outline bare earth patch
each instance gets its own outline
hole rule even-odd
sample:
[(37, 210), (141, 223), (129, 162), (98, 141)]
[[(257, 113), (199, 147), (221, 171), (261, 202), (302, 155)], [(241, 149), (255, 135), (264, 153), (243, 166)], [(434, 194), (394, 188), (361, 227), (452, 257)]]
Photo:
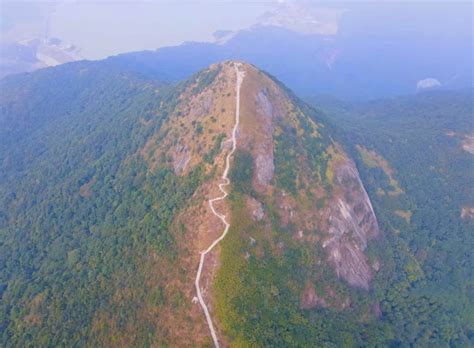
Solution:
[(472, 219), (474, 219), (474, 206), (463, 206), (461, 209), (461, 219), (467, 220)]
[(470, 133), (472, 134), (465, 135), (463, 140), (462, 143), (462, 147), (463, 149), (471, 154), (474, 154), (474, 133)]
[(403, 191), (400, 186), (399, 182), (395, 179), (393, 171), (386, 159), (372, 150), (369, 150), (363, 146), (357, 145), (357, 149), (361, 155), (363, 161), (369, 168), (373, 168), (378, 167), (382, 169), (389, 178), (389, 183), (392, 188), (393, 189), (387, 193), (391, 196), (397, 196), (403, 193)]

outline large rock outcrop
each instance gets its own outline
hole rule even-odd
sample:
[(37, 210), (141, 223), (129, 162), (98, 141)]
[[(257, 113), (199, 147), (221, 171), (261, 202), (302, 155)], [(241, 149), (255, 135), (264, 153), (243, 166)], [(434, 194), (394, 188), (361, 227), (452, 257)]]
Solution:
[(344, 160), (334, 165), (334, 195), (329, 207), (329, 227), (328, 231), (329, 237), (324, 241), (323, 246), (327, 251), (329, 260), (335, 269), (337, 275), (345, 280), (352, 286), (368, 289), (373, 275), (373, 270), (364, 252), (367, 247), (368, 241), (376, 237), (379, 233), (378, 223), (371, 203), (363, 185), (356, 167), (352, 160), (345, 158)]

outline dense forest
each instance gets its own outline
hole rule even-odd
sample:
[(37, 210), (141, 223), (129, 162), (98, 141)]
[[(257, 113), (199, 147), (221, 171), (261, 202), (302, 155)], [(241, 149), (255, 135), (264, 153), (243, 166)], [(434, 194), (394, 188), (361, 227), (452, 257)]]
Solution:
[[(174, 94), (163, 84), (89, 63), (78, 63), (2, 81), (2, 95), (0, 121), (0, 346), (65, 346), (102, 345), (105, 336), (107, 342), (122, 342), (120, 337), (106, 337), (113, 331), (133, 332), (127, 344), (145, 346), (155, 342), (154, 324), (138, 313), (150, 302), (160, 301), (159, 287), (146, 286), (146, 280), (156, 275), (153, 269), (160, 266), (150, 261), (150, 255), (159, 254), (163, 262), (174, 257), (174, 241), (169, 225), (177, 207), (183, 206), (200, 181), (199, 170), (183, 179), (177, 178), (171, 170), (162, 167), (150, 173), (138, 152), (148, 137), (156, 131), (167, 114), (166, 102), (174, 100)], [(117, 327), (107, 328), (111, 321)]]
[(327, 122), (338, 137), (345, 140), (346, 147), (357, 160), (358, 166), (372, 201), (385, 237), (384, 258), (384, 272), (377, 281), (377, 290), (383, 297), (381, 305), (382, 317), (396, 332), (393, 342), (397, 345), (435, 345), (468, 346), (474, 342), (473, 264), (474, 223), (472, 218), (462, 216), (463, 207), (474, 206), (474, 155), (463, 146), (474, 130), (474, 117), (472, 108), (473, 90), (448, 92), (430, 92), (417, 95), (363, 103), (348, 103), (313, 99), (312, 103), (324, 109)]

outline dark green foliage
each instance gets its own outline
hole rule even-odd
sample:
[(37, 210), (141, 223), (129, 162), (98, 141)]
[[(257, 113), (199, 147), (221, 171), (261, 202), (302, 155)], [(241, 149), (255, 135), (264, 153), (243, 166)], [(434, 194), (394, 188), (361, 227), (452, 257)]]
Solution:
[(296, 151), (298, 144), (296, 132), (296, 129), (292, 128), (285, 128), (281, 135), (275, 137), (276, 142), (275, 151), (275, 173), (276, 183), (279, 187), (288, 192), (295, 194), (297, 189), (296, 185), (298, 165), (298, 154)]
[(201, 123), (199, 122), (197, 122), (195, 126), (196, 128), (196, 133), (198, 134), (202, 134), (203, 132), (203, 127)]
[[(338, 125), (331, 127), (340, 139), (345, 138), (345, 145), (357, 161), (360, 172), (372, 201), (386, 241), (381, 257), (384, 265), (383, 272), (378, 274), (375, 285), (381, 301), (382, 321), (387, 324), (386, 330), (377, 334), (392, 345), (443, 346), (471, 346), (474, 321), (472, 315), (474, 308), (472, 288), (473, 276), (472, 268), (474, 263), (472, 248), (474, 242), (473, 223), (460, 218), (461, 206), (466, 204), (473, 205), (474, 189), (474, 162), (471, 155), (462, 149), (463, 136), (474, 131), (472, 107), (472, 91), (436, 92), (384, 101), (379, 101), (363, 104), (327, 105), (328, 121)], [(360, 144), (382, 155), (393, 169), (395, 178), (399, 181), (404, 193), (394, 196), (377, 194), (377, 189), (391, 190), (387, 176), (381, 168), (367, 168), (356, 148), (355, 144)], [(412, 215), (409, 223), (395, 214), (395, 210), (411, 211)], [(453, 131), (457, 135), (449, 136), (448, 131)]]
[[(134, 327), (133, 346), (149, 346), (156, 335), (154, 322), (139, 315), (147, 302), (160, 303), (164, 300), (158, 290), (146, 288), (144, 266), (150, 253), (155, 252), (164, 260), (176, 257), (174, 236), (169, 226), (176, 210), (184, 205), (202, 179), (199, 169), (184, 178), (177, 178), (170, 169), (159, 168), (152, 174), (138, 152), (174, 107), (172, 94), (159, 84), (141, 80), (135, 77), (109, 72), (89, 70), (92, 66), (71, 65), (37, 72), (30, 77), (3, 81), (0, 89), (10, 91), (2, 96), (0, 107), (0, 306), (0, 346), (101, 346), (100, 337), (92, 333), (92, 323), (99, 313), (106, 313), (105, 318), (114, 318), (118, 330)], [(123, 289), (133, 291), (134, 297), (114, 302), (114, 294)], [(106, 322), (101, 333), (102, 337), (108, 328)]]
[(231, 170), (229, 174), (229, 178), (232, 183), (233, 187), (233, 191), (250, 194), (253, 192), (252, 185), (252, 181), (254, 169), (253, 157), (250, 153), (242, 150), (236, 150), (233, 157), (233, 164)]
[(221, 133), (216, 137), (215, 142), (213, 146), (208, 153), (204, 156), (204, 160), (208, 163), (212, 164), (213, 163), (216, 156), (219, 152), (221, 150), (222, 142), (225, 138), (225, 133)]
[(192, 93), (193, 94), (198, 94), (200, 93), (213, 82), (216, 77), (219, 73), (221, 69), (221, 67), (219, 66), (212, 70), (206, 70), (201, 72), (196, 75), (195, 74), (197, 81), (197, 85), (193, 88)]

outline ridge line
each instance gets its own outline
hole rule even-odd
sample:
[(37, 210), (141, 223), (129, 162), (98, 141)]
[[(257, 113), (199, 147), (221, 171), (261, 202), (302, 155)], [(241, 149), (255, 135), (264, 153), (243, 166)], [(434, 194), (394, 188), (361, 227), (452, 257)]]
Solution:
[(209, 205), (213, 214), (220, 219), (225, 226), (224, 230), (221, 236), (215, 240), (207, 249), (201, 252), (200, 261), (195, 281), (195, 285), (198, 299), (206, 317), (207, 322), (215, 347), (219, 348), (219, 343), (209, 311), (206, 304), (203, 299), (200, 287), (200, 278), (205, 259), (206, 254), (210, 252), (220, 241), (224, 239), (231, 225), (226, 221), (226, 216), (216, 211), (213, 205), (214, 202), (225, 199), (228, 195), (227, 191), (223, 188), (231, 183), (228, 178), (228, 174), (230, 166), (230, 160), (236, 149), (237, 143), (236, 136), (240, 121), (240, 90), (243, 79), (245, 75), (245, 71), (239, 71), (240, 63), (236, 63), (234, 67), (236, 74), (236, 100), (235, 123), (232, 132), (232, 137), (228, 140), (232, 141), (232, 148), (226, 157), (226, 165), (221, 178), (225, 181), (219, 184), (218, 186), (223, 195), (208, 200)]

